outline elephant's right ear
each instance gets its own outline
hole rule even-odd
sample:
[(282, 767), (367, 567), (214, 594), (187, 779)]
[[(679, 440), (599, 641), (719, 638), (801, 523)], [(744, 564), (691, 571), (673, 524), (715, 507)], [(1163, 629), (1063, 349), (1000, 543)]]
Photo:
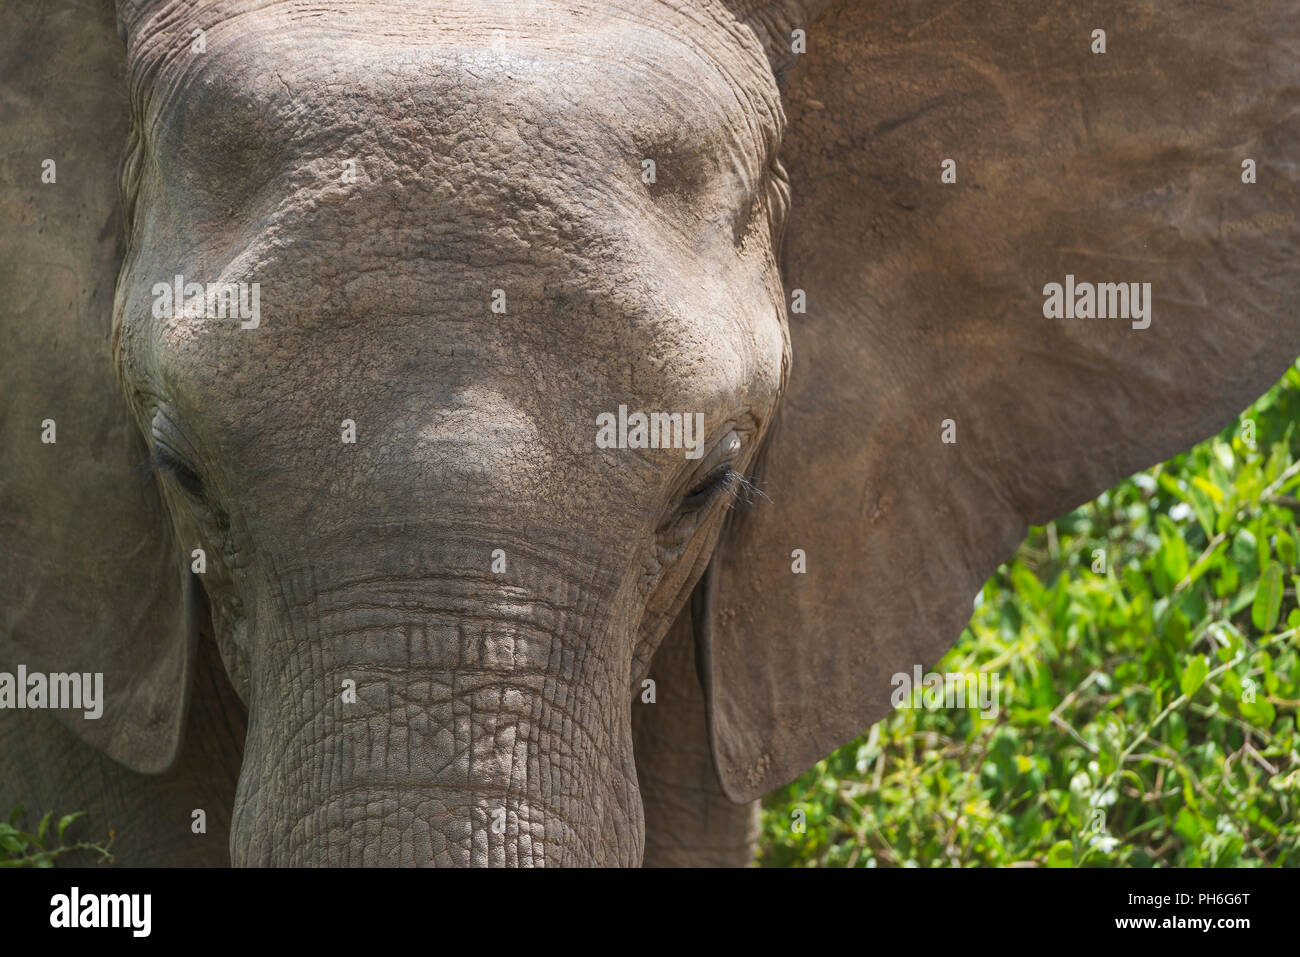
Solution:
[[(785, 77), (788, 125), (783, 154), (794, 193), (783, 268), (789, 293), (802, 289), (807, 311), (791, 310), (791, 381), (761, 454), (757, 480), (771, 500), (734, 511), (702, 589), (702, 657), (716, 764), (729, 797), (744, 801), (783, 784), (889, 712), (897, 675), (933, 666), (969, 621), (974, 594), (1027, 531), (1227, 426), (1244, 407), (1273, 384), (1300, 351), (1300, 13), (1294, 0), (1259, 0), (1245, 8), (1170, 0), (1156, 9), (1124, 2), (891, 0), (839, 4), (811, 24), (782, 20), (796, 5), (774, 0), (768, 39), (805, 27), (807, 45)], [(1120, 283), (1085, 301), (1083, 284)]]
[(117, 177), (129, 126), (123, 50), (109, 0), (7, 0), (0, 12), (0, 122), (6, 141), (0, 176), (0, 549), (0, 670), (14, 677), (7, 688), (30, 706), (39, 684), (14, 687), (21, 666), (27, 674), (80, 673), (82, 692), (94, 698), (96, 674), (102, 674), (102, 699), (53, 712), (76, 733), (134, 770), (161, 772), (175, 759), (184, 717), (194, 630), (187, 606), (184, 567), (146, 460), (146, 450), (115, 376), (111, 346), (114, 284), (123, 249)]

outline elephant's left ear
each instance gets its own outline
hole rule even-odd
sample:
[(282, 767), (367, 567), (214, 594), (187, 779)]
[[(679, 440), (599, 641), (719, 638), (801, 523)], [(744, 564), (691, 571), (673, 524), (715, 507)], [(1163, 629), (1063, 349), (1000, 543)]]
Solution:
[(888, 0), (838, 5), (810, 24), (760, 17), (780, 37), (790, 25), (806, 29), (806, 46), (785, 77), (786, 140), (783, 151), (794, 194), (784, 256), (793, 357), (789, 388), (763, 448), (757, 478), (770, 500), (734, 512), (704, 584), (702, 672), (709, 694), (714, 757), (728, 796), (745, 801), (781, 785), (888, 713), (895, 675), (934, 665), (969, 621), (974, 594), (1027, 531), (1098, 495), (1114, 483), (1219, 431), (1277, 379), (1300, 351), (1300, 16), (1294, 0), (1261, 0), (1244, 9), (1173, 0), (1154, 10), (1125, 2)]
[(84, 739), (135, 770), (157, 773), (171, 764), (178, 749), (187, 698), (189, 664), (195, 631), (184, 578), (188, 570), (172, 537), (143, 443), (114, 372), (111, 344), (114, 286), (123, 248), (118, 192), (119, 168), (129, 126), (124, 57), (111, 0), (7, 0), (0, 11), (0, 121), (6, 135), (0, 184), (0, 617), (0, 703), (44, 707)]

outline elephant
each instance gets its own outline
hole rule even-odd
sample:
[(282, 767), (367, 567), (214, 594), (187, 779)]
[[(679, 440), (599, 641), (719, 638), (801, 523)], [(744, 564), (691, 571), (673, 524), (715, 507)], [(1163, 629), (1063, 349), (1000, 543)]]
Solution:
[(82, 677), (83, 709), (12, 679), (0, 713), (0, 802), (82, 810), (115, 833), (118, 862), (146, 866), (731, 866), (753, 861), (758, 801), (890, 712), (891, 676), (934, 664), (963, 630), (980, 586), (1034, 526), (1223, 429), (1300, 355), (1296, 156), (1300, 155), (1300, 16), (1293, 0), (1226, 6), (1048, 0), (424, 0), (10, 0), (1, 15), (5, 160), (0, 188), (3, 325), (0, 502), (0, 673)]

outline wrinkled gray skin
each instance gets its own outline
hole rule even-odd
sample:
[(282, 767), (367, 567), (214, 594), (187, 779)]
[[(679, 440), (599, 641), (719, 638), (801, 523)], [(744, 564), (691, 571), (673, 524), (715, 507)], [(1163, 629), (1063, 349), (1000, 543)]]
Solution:
[[(196, 496), (167, 479), (165, 493), (182, 541), (204, 541), (213, 560), (205, 579), (219, 647), (250, 719), (230, 824), (233, 864), (637, 864), (645, 841), (631, 731), (631, 703), (662, 633), (707, 560), (724, 512), (724, 495), (693, 511), (681, 502), (723, 459), (719, 444), (734, 431), (745, 441), (733, 464), (744, 470), (779, 393), (785, 341), (766, 175), (777, 140), (777, 91), (759, 50), (713, 38), (718, 67), (689, 55), (671, 18), (638, 36), (618, 61), (589, 66), (594, 30), (563, 4), (538, 8), (540, 28), (494, 50), (491, 8), (476, 4), (454, 31), (415, 9), (398, 20), (382, 5), (365, 5), (326, 43), (317, 24), (257, 13), (269, 34), (250, 45), (248, 23), (209, 29), (203, 62), (138, 35), (130, 52), (185, 94), (151, 96), (146, 115), (156, 135), (135, 185), (139, 236), (118, 283), (121, 365), (141, 426), (180, 452), (203, 486)], [(151, 288), (163, 263), (185, 276), (263, 276), (264, 335), (232, 334), (233, 324), (153, 321)], [(630, 400), (642, 408), (704, 412), (708, 454), (695, 462), (669, 451), (594, 454), (595, 417)], [(690, 156), (689, 171), (664, 174), (664, 203), (643, 187), (637, 158)], [(645, 74), (662, 69), (665, 43), (678, 70), (647, 88)], [(344, 679), (356, 681), (357, 705), (336, 706)], [(341, 420), (354, 419), (363, 441), (339, 442)], [(354, 189), (339, 184), (346, 159), (361, 167)], [(489, 309), (495, 288), (507, 293), (507, 315)], [(420, 48), (393, 50), (393, 26)], [(507, 573), (490, 570), (495, 549), (506, 553)], [(505, 810), (505, 834), (489, 829), (496, 810)]]
[[(1025, 530), (1216, 430), (1271, 383), (1297, 351), (1294, 217), (1258, 218), (1294, 202), (1294, 124), (1277, 125), (1296, 89), (1285, 3), (1266, 4), (1249, 25), (1207, 20), (1172, 43), (1117, 6), (1111, 28), (1133, 41), (1122, 67), (1090, 79), (1085, 24), (1055, 4), (1057, 29), (1026, 33), (1040, 6), (1017, 4), (1002, 27), (977, 9), (734, 2), (223, 3), (162, 3), (76, 4), (18, 32), (6, 77), (28, 167), (4, 194), (18, 224), (5, 240), (12, 364), (5, 425), (8, 643), (0, 664), (105, 670), (113, 691), (103, 725), (30, 712), (0, 714), (0, 801), (91, 810), (127, 863), (278, 865), (558, 865), (743, 864), (752, 857), (756, 799), (885, 713), (891, 672), (933, 663), (962, 628), (974, 590)], [(1043, 320), (1038, 287), (1098, 266), (1157, 286), (1153, 327)], [(260, 282), (260, 324), (154, 316), (152, 287), (179, 273), (194, 281)], [(596, 448), (596, 416), (619, 409), (704, 413), (704, 452)], [(115, 92), (68, 94), (86, 113), (75, 131), (51, 120), (37, 74), (54, 69), (127, 77)], [(87, 162), (63, 161), (59, 190), (41, 191), (29, 169), (75, 135)], [(86, 170), (125, 146), (120, 212)], [(39, 302), (35, 276), (66, 261), (67, 307)], [(821, 59), (794, 67), (787, 37), (799, 25), (820, 41)], [(721, 474), (756, 474), (772, 501), (745, 505)], [(1220, 112), (1163, 84), (1193, 74), (1217, 91)], [(1261, 163), (1254, 194), (1237, 183), (1241, 150)], [(939, 184), (940, 158), (961, 157), (960, 189)], [(787, 287), (808, 289), (809, 313), (786, 317)], [(40, 46), (48, 30), (86, 31), (87, 41)], [(45, 415), (60, 419), (57, 447), (36, 442)], [(1032, 76), (1017, 49), (1049, 44)], [(940, 444), (941, 421), (958, 419), (959, 445)], [(808, 551), (809, 574), (791, 575), (791, 549)], [(203, 576), (187, 574), (194, 547), (208, 556)], [(191, 833), (192, 809), (206, 809), (208, 833)], [(1211, 40), (1227, 50), (1217, 67), (1203, 64)]]
[[(207, 549), (206, 591), (220, 655), (249, 716), (246, 740), (231, 734), (218, 783), (239, 779), (234, 793), (177, 796), (179, 820), (223, 797), (208, 826), (228, 826), (234, 864), (638, 864), (646, 847), (632, 713), (655, 706), (682, 728), (643, 727), (647, 747), (674, 777), (653, 787), (693, 789), (708, 756), (702, 714), (676, 686), (698, 686), (691, 653), (675, 655), (660, 706), (639, 701), (654, 652), (706, 563), (730, 499), (720, 492), (689, 508), (682, 500), (726, 464), (744, 471), (780, 392), (787, 345), (773, 239), (784, 211), (773, 165), (781, 118), (776, 85), (757, 39), (732, 35), (716, 15), (660, 13), (634, 30), (617, 8), (546, 3), (512, 21), (513, 4), (464, 4), (452, 29), (431, 5), (355, 4), (338, 29), (291, 17), (283, 4), (233, 21), (208, 12), (203, 56), (153, 28), (152, 8), (130, 23), (129, 71), (151, 77), (126, 185), (132, 243), (117, 284), (118, 364), (141, 433), (174, 453), (158, 473), (178, 540)], [(210, 281), (260, 278), (262, 327), (153, 318), (153, 284), (173, 272)], [(704, 452), (594, 449), (596, 415), (619, 407), (704, 413)], [(702, 843), (699, 860), (744, 861), (751, 813), (728, 804), (721, 820), (689, 800), (660, 842)], [(127, 835), (153, 810), (150, 797), (110, 822)], [(237, 725), (228, 697), (214, 693), (212, 721)], [(642, 183), (641, 157), (657, 157), (659, 186)], [(340, 442), (342, 419), (356, 421), (356, 445)], [(356, 682), (356, 705), (339, 703), (344, 680)], [(616, 37), (628, 45), (611, 61), (600, 50)], [(507, 293), (506, 315), (490, 310), (496, 288)], [(357, 183), (341, 183), (345, 160), (356, 161)], [(488, 828), (497, 809), (505, 810), (505, 835)], [(496, 549), (507, 557), (504, 575), (490, 568)]]

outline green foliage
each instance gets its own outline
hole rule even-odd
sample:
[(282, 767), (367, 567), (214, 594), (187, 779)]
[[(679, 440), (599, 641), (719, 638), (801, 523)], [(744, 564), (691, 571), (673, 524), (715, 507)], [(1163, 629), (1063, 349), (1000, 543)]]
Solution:
[[(760, 863), (769, 866), (1300, 866), (1300, 610), (1297, 606), (1300, 536), (1293, 511), (1300, 479), (1300, 370), (1296, 368), (1218, 437), (1125, 482), (1049, 526), (1033, 529), (1017, 554), (984, 585), (968, 629), (934, 671), (998, 673), (1002, 710), (988, 720), (973, 710), (900, 709), (764, 802)], [(796, 809), (807, 817), (803, 834), (791, 827)]]
[(50, 868), (56, 859), (76, 851), (86, 851), (97, 855), (101, 862), (112, 862), (110, 850), (113, 840), (112, 830), (107, 842), (103, 844), (85, 842), (65, 843), (68, 828), (85, 813), (78, 812), (62, 816), (55, 825), (53, 812), (47, 812), (40, 821), (34, 835), (23, 830), (18, 826), (26, 811), (20, 804), (14, 808), (7, 823), (0, 822), (0, 867), (29, 867)]

